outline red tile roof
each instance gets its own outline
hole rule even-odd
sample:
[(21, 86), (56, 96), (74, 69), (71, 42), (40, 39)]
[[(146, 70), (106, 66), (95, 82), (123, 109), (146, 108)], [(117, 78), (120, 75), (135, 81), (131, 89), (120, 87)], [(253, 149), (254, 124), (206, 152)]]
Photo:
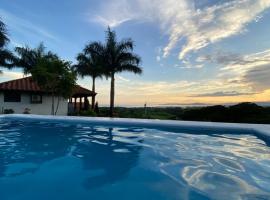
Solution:
[(0, 90), (12, 90), (21, 91), (38, 92), (43, 92), (41, 88), (39, 87), (37, 83), (33, 81), (32, 77), (27, 77), (23, 78), (9, 81), (1, 83), (0, 84)]
[[(47, 91), (45, 91), (39, 87), (37, 83), (33, 80), (31, 76), (23, 78), (0, 83), (0, 91), (10, 91), (10, 90), (26, 92), (40, 92), (44, 93)], [(95, 94), (92, 91), (82, 87), (78, 85), (76, 85), (73, 92), (72, 96), (91, 96)]]

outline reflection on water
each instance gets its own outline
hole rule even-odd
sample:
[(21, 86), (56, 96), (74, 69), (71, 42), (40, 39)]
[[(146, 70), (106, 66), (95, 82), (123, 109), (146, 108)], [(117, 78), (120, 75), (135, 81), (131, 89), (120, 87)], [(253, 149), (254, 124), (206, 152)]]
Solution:
[(251, 134), (217, 134), (205, 135), (178, 133), (153, 129), (118, 127), (92, 126), (81, 124), (76, 125), (60, 123), (9, 121), (0, 121), (0, 200), (10, 199), (14, 200), (35, 199), (147, 199), (264, 199), (270, 199), (270, 148), (261, 140)]

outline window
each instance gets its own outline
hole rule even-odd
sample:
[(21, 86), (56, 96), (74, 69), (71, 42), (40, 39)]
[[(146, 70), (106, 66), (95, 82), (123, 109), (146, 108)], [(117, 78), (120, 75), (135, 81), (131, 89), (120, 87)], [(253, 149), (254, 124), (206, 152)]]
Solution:
[(31, 97), (31, 103), (35, 104), (42, 103), (42, 95), (36, 94), (32, 94)]
[(21, 102), (21, 94), (19, 92), (13, 91), (7, 91), (5, 92), (4, 93), (4, 102)]

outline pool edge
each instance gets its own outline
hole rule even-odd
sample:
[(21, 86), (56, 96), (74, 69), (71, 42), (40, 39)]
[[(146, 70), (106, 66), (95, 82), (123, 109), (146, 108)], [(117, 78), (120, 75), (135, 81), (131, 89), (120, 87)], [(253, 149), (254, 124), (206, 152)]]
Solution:
[(182, 127), (191, 127), (216, 128), (232, 128), (246, 130), (250, 130), (254, 131), (263, 136), (270, 137), (270, 125), (266, 124), (257, 124), (235, 123), (209, 122), (193, 121), (183, 121), (169, 120), (147, 119), (123, 118), (117, 118), (95, 117), (91, 117), (69, 116), (53, 116), (49, 115), (17, 114), (8, 114), (6, 115), (0, 115), (0, 118), (9, 119), (15, 118), (32, 119), (57, 120), (80, 121), (86, 122), (88, 121), (93, 123), (97, 122), (98, 123), (102, 123), (115, 125), (119, 124), (130, 125), (136, 125), (145, 126), (149, 125), (153, 126), (157, 125), (160, 126), (175, 127), (173, 128)]

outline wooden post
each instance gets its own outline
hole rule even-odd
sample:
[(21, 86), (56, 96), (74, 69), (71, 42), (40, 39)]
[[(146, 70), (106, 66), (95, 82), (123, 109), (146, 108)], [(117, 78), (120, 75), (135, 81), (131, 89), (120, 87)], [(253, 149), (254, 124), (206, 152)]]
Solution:
[(74, 105), (74, 110), (76, 113), (76, 109), (77, 99), (78, 98), (74, 97), (75, 98)]
[(81, 112), (82, 109), (82, 97), (80, 97), (80, 105), (79, 106)]
[(84, 107), (83, 105), (85, 111), (86, 109), (86, 96), (84, 96)]

